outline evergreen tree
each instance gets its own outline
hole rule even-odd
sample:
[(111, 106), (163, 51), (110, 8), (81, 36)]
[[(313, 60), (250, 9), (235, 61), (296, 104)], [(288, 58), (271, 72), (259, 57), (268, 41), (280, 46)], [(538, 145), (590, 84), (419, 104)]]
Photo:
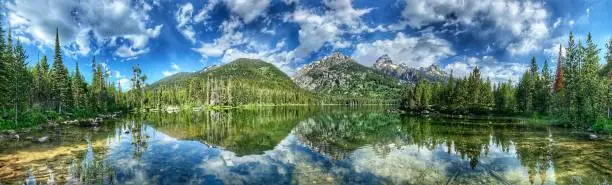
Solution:
[(552, 102), (552, 85), (553, 81), (551, 71), (550, 73), (549, 67), (548, 60), (545, 60), (542, 69), (541, 76), (539, 79), (537, 87), (537, 94), (535, 102), (536, 102), (538, 106), (537, 109), (538, 113), (546, 115), (550, 113), (550, 106)]
[(35, 103), (42, 108), (48, 108), (49, 104), (51, 86), (50, 85), (50, 75), (49, 66), (46, 55), (43, 55), (42, 59), (36, 64), (35, 69), (34, 83), (36, 86), (34, 89), (35, 99)]
[(583, 60), (579, 76), (579, 86), (581, 86), (579, 94), (580, 99), (578, 107), (579, 116), (588, 124), (594, 123), (601, 116), (605, 106), (605, 100), (601, 97), (605, 97), (606, 87), (604, 81), (598, 74), (600, 57), (599, 59), (599, 50), (593, 41), (590, 32), (587, 36), (586, 47), (583, 54)]
[(70, 80), (67, 69), (64, 65), (62, 60), (60, 43), (59, 38), (59, 32), (57, 28), (56, 33), (54, 58), (54, 60), (52, 71), (53, 95), (54, 104), (60, 114), (61, 114), (70, 106), (72, 97), (70, 88), (71, 86)]
[(75, 73), (73, 74), (72, 81), (72, 91), (74, 106), (74, 108), (80, 109), (85, 107), (86, 97), (85, 98), (87, 85), (82, 74), (80, 73), (79, 64), (80, 63), (76, 62)]
[[(7, 84), (9, 79), (8, 80), (8, 75), (10, 75), (10, 73), (8, 70), (8, 65), (9, 67), (8, 61), (6, 58), (7, 53), (6, 52), (6, 44), (4, 36), (4, 32), (2, 24), (2, 21), (0, 21), (0, 84)], [(0, 109), (2, 109), (6, 108), (8, 102), (7, 96), (8, 86), (2, 85), (0, 85)]]
[(144, 90), (145, 82), (147, 78), (146, 75), (142, 74), (142, 72), (139, 66), (137, 65), (133, 67), (133, 75), (131, 80), (132, 82), (132, 88), (131, 93), (133, 98), (132, 99), (132, 105), (138, 108), (143, 108), (145, 95)]
[(16, 125), (18, 121), (18, 116), (27, 109), (28, 105), (29, 92), (31, 84), (31, 77), (29, 72), (27, 68), (26, 56), (25, 51), (20, 43), (17, 43), (15, 48), (11, 57), (11, 64), (9, 68), (12, 73), (10, 83), (11, 92), (9, 96), (11, 100), (13, 111), (14, 109), (14, 121)]
[(557, 64), (555, 79), (554, 88), (554, 92), (556, 93), (563, 89), (564, 85), (563, 63), (562, 51), (562, 47), (560, 44), (559, 49)]

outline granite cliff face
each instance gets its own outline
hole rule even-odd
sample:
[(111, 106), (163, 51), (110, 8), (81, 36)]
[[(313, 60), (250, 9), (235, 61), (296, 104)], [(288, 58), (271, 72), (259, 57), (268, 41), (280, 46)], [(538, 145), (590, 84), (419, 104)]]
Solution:
[(449, 78), (447, 73), (440, 69), (440, 66), (435, 64), (425, 68), (420, 68), (418, 69), (409, 67), (403, 64), (394, 64), (389, 56), (383, 55), (378, 59), (374, 65), (375, 69), (389, 75), (401, 80), (402, 81), (409, 84), (416, 84), (419, 80), (424, 80), (432, 82), (445, 82)]
[(304, 66), (292, 77), (293, 81), (300, 87), (309, 91), (322, 94), (343, 96), (346, 97), (359, 97), (382, 98), (395, 98), (400, 96), (405, 86), (398, 80), (388, 75), (357, 63), (352, 59), (340, 53), (336, 52), (331, 55)]

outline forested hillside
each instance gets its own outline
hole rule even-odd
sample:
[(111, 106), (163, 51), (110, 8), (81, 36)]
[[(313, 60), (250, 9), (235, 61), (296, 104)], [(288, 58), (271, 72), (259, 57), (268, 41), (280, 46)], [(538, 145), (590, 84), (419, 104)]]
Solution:
[(181, 73), (168, 77), (157, 82), (146, 88), (146, 106), (149, 108), (163, 108), (167, 106), (224, 106), (257, 105), (300, 104), (313, 104), (317, 102), (315, 98), (314, 94), (300, 89), (294, 84), (288, 76), (273, 65), (260, 60), (250, 59), (239, 59), (230, 63), (217, 67), (211, 69), (193, 73)]

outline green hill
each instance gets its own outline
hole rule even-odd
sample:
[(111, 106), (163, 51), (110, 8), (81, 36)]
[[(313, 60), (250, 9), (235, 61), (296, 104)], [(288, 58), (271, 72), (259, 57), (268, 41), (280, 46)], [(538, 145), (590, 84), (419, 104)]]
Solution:
[(221, 106), (233, 106), (253, 104), (265, 105), (292, 104), (304, 104), (313, 103), (315, 99), (312, 93), (302, 90), (284, 73), (275, 66), (260, 60), (250, 59), (238, 59), (230, 63), (221, 66), (208, 68), (194, 73), (178, 73), (160, 80), (148, 86), (147, 90), (148, 107), (162, 107), (165, 105), (198, 105)]

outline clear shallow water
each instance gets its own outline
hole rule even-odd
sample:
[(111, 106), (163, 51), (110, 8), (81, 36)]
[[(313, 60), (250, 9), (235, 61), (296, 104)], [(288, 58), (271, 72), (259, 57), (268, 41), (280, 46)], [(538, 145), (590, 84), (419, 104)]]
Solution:
[(0, 182), (6, 184), (41, 183), (74, 184), (89, 183), (112, 184), (607, 184), (612, 180), (612, 141), (590, 141), (582, 134), (556, 128), (538, 128), (516, 125), (505, 125), (506, 121), (492, 121), (493, 125), (486, 121), (448, 120), (417, 118), (384, 113), (384, 108), (342, 108), (338, 107), (316, 108), (274, 108), (258, 110), (237, 110), (217, 112), (177, 113), (173, 114), (155, 113), (138, 116), (131, 116), (119, 121), (108, 123), (99, 128), (62, 127), (57, 129), (35, 131), (35, 137), (50, 136), (52, 141), (42, 144), (26, 141), (3, 141), (0, 146)]

